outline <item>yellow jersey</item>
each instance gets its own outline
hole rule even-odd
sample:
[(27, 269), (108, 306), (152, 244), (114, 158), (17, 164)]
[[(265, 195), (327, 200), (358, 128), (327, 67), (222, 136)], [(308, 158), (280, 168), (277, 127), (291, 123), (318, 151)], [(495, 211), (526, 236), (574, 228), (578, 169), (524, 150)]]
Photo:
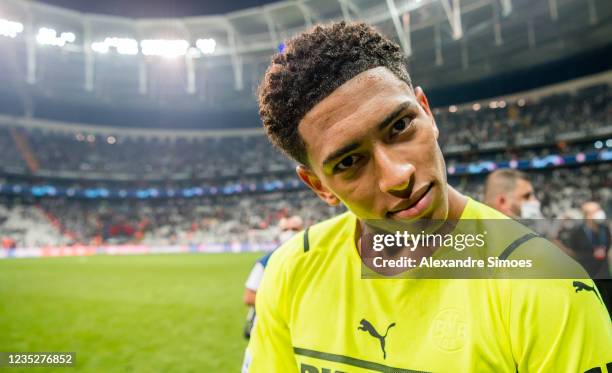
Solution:
[[(609, 315), (593, 282), (589, 279), (537, 279), (363, 279), (361, 260), (355, 242), (356, 216), (348, 212), (313, 226), (292, 238), (271, 256), (256, 298), (257, 318), (243, 364), (243, 373), (276, 372), (325, 373), (346, 372), (612, 372), (612, 327)], [(498, 212), (469, 198), (461, 219), (508, 219)], [(506, 237), (503, 249), (514, 242), (514, 250), (527, 250), (535, 245), (548, 245), (547, 240), (537, 237), (517, 243), (517, 237)]]

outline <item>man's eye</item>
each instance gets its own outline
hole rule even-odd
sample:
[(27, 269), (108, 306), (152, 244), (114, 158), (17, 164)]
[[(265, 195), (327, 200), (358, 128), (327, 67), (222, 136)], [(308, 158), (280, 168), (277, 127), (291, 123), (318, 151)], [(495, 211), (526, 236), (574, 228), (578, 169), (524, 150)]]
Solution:
[(406, 130), (411, 124), (411, 122), (410, 118), (406, 117), (405, 117), (394, 123), (391, 128), (391, 136), (394, 136), (399, 134)]
[(334, 168), (338, 171), (342, 171), (350, 168), (355, 165), (358, 161), (359, 160), (359, 156), (355, 155), (351, 155), (342, 159)]

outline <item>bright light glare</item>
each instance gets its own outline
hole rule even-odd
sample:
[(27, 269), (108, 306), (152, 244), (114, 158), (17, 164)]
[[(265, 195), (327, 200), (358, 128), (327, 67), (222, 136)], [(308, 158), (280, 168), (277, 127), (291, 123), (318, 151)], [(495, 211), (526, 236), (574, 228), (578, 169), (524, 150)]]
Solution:
[(104, 54), (109, 52), (110, 48), (114, 48), (118, 54), (127, 55), (134, 55), (138, 54), (138, 44), (136, 40), (128, 38), (112, 37), (108, 37), (102, 42), (96, 42), (92, 43), (91, 48), (96, 52)]
[(142, 40), (140, 43), (142, 53), (146, 56), (161, 56), (171, 58), (185, 55), (189, 47), (189, 43), (185, 40), (173, 40), (156, 39), (152, 40)]
[(213, 54), (215, 51), (216, 46), (216, 42), (214, 39), (210, 38), (211, 39), (198, 39), (196, 42), (196, 47), (204, 54)]
[(187, 55), (192, 58), (200, 58), (202, 57), (202, 53), (196, 48), (192, 47), (190, 47), (187, 52)]
[(0, 36), (15, 38), (19, 33), (23, 32), (24, 28), (23, 24), (18, 22), (11, 21), (4, 19), (0, 19)]
[(109, 47), (106, 43), (102, 42), (95, 42), (91, 44), (91, 49), (95, 52), (99, 53), (104, 54), (108, 53), (109, 49)]
[(136, 40), (128, 38), (109, 37), (105, 39), (105, 43), (111, 47), (114, 47), (119, 54), (130, 55), (134, 55), (138, 54), (138, 44)]
[(51, 28), (42, 27), (44, 28), (40, 28), (36, 37), (37, 42), (42, 45), (49, 45), (53, 46), (62, 47), (68, 43), (73, 43), (76, 39), (75, 33), (69, 32), (65, 32), (61, 33), (60, 37), (57, 36), (57, 31)]
[(64, 32), (60, 34), (60, 39), (64, 40), (67, 43), (74, 43), (76, 39), (76, 37), (74, 33), (70, 32)]

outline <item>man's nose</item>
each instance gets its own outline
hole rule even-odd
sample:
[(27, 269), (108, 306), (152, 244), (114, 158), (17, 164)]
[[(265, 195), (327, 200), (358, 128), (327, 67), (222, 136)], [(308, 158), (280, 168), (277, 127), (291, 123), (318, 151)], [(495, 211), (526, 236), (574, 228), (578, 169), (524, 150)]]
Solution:
[[(382, 192), (395, 194), (405, 192), (409, 195), (411, 186), (414, 182), (413, 178), (415, 171), (415, 167), (410, 163), (405, 161), (401, 161), (381, 152), (377, 156), (376, 164), (377, 163), (379, 183), (379, 187)], [(406, 198), (409, 196), (398, 196), (402, 198)]]

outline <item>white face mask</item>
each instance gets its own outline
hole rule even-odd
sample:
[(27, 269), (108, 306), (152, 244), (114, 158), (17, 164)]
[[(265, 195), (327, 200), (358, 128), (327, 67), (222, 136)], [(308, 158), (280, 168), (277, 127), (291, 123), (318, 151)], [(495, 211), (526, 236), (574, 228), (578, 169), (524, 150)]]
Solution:
[(543, 218), (540, 208), (540, 202), (535, 199), (521, 203), (521, 219), (536, 219)]
[(604, 223), (606, 220), (606, 215), (604, 211), (603, 210), (599, 210), (593, 214), (592, 217), (595, 222), (600, 223)]

